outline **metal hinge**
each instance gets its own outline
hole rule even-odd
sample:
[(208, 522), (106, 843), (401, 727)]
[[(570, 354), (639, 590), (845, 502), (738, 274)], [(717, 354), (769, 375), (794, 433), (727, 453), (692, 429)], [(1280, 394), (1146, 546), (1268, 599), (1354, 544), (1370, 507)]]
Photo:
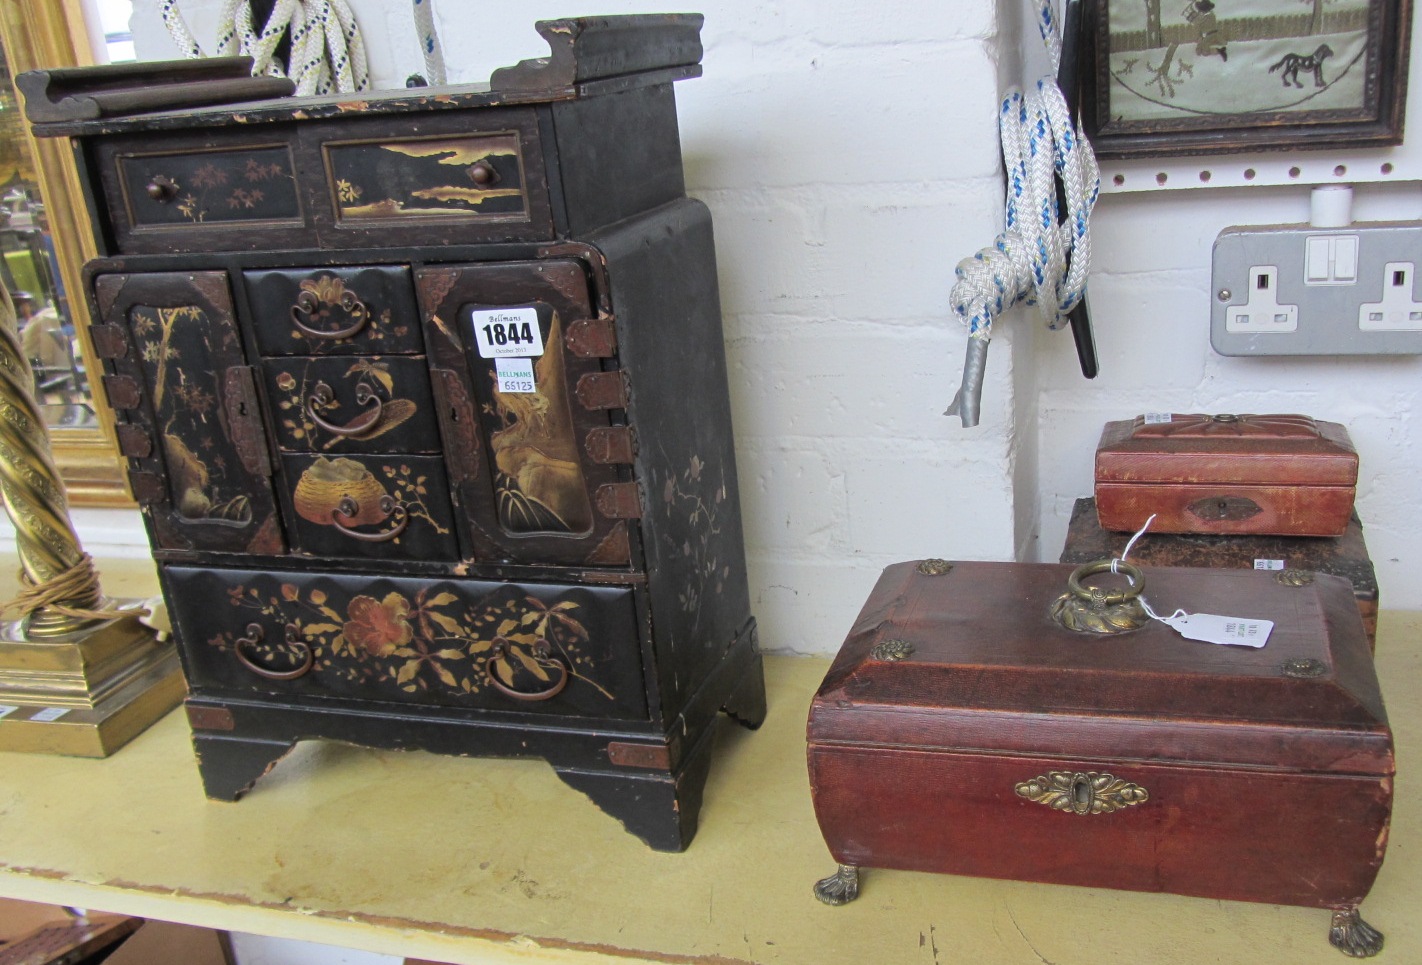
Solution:
[(145, 471), (130, 471), (128, 475), (129, 484), (135, 502), (142, 506), (151, 506), (166, 502), (168, 497), (162, 478), (156, 473)]
[(629, 425), (591, 428), (585, 439), (585, 451), (594, 463), (604, 465), (628, 465), (634, 462), (636, 453), (635, 438), (633, 431)]
[(575, 392), (577, 398), (584, 408), (591, 410), (600, 410), (626, 408), (629, 400), (629, 387), (624, 373), (619, 370), (585, 374), (578, 381)]
[(633, 519), (640, 518), (642, 514), (641, 502), (638, 487), (634, 482), (604, 484), (598, 488), (595, 495), (596, 508), (604, 517), (622, 519)]
[(95, 353), (100, 359), (120, 359), (128, 356), (129, 344), (125, 327), (111, 323), (97, 323), (90, 326), (90, 335)]
[(137, 409), (141, 403), (142, 396), (140, 383), (132, 377), (124, 375), (104, 375), (102, 381), (107, 399), (112, 408), (120, 410)]
[(564, 337), (565, 346), (576, 356), (582, 358), (608, 358), (616, 355), (617, 344), (614, 321), (611, 317), (594, 318), (577, 320), (568, 325)]
[(115, 427), (116, 434), (121, 454), (127, 457), (140, 459), (149, 457), (153, 451), (154, 447), (152, 438), (144, 427), (132, 424), (120, 424)]

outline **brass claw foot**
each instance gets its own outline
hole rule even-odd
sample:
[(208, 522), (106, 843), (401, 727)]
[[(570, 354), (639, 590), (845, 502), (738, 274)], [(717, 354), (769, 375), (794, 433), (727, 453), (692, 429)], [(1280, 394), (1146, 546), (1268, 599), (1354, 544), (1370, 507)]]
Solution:
[(857, 898), (859, 889), (859, 870), (857, 866), (841, 864), (834, 874), (818, 881), (814, 887), (815, 896), (821, 901), (829, 905), (836, 906), (847, 904)]
[(1357, 907), (1333, 912), (1329, 936), (1330, 943), (1349, 957), (1364, 958), (1374, 956), (1382, 950), (1384, 943), (1384, 935), (1363, 920)]

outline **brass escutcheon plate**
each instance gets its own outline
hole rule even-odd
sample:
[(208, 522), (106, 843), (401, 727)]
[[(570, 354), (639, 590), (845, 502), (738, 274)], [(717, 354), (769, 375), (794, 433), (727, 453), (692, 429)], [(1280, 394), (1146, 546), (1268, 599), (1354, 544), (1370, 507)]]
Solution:
[(1083, 815), (1110, 813), (1146, 802), (1150, 794), (1141, 786), (1103, 772), (1053, 771), (1015, 785), (1015, 792), (1019, 797), (1058, 810)]

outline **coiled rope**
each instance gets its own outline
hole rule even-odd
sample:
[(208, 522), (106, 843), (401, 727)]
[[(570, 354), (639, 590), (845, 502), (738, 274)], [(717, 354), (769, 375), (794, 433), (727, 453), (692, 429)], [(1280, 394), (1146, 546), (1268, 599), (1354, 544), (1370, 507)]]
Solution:
[[(986, 351), (994, 320), (1014, 304), (1025, 303), (1053, 330), (1064, 326), (1071, 311), (1084, 297), (1090, 265), (1090, 214), (1099, 194), (1099, 170), (1090, 144), (1078, 130), (1054, 75), (1040, 79), (1030, 95), (1015, 87), (1004, 95), (999, 112), (999, 127), (1007, 183), (1004, 228), (992, 245), (959, 262), (950, 298), (955, 312), (968, 326), (970, 339), (962, 386), (945, 414), (959, 414), (965, 427), (976, 425)], [(1055, 74), (1061, 62), (1061, 38), (1051, 0), (1042, 0), (1037, 23)], [(1065, 219), (1059, 203), (1056, 177), (1064, 184)]]
[[(254, 58), (253, 75), (290, 76), (299, 95), (366, 90), (371, 85), (363, 40), (354, 16), (346, 0), (276, 0), (266, 24), (259, 29), (254, 22), (251, 0), (225, 0), (219, 16), (217, 56), (244, 55)], [(193, 59), (205, 55), (183, 19), (177, 0), (161, 0), (160, 9), (166, 28), (184, 55)], [(289, 31), (291, 52), (290, 63), (284, 66), (275, 58), (276, 48)], [(417, 0), (417, 5), (428, 6), (430, 0)]]

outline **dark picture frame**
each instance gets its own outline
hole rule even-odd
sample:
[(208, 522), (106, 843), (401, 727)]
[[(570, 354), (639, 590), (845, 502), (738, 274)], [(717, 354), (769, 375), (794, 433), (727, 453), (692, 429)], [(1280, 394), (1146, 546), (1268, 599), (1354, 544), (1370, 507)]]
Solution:
[(1104, 160), (1277, 150), (1379, 147), (1402, 143), (1411, 27), (1411, 0), (1096, 0), (1085, 20), (1084, 46), (1091, 56), (1084, 80), (1082, 116), (1095, 151)]

